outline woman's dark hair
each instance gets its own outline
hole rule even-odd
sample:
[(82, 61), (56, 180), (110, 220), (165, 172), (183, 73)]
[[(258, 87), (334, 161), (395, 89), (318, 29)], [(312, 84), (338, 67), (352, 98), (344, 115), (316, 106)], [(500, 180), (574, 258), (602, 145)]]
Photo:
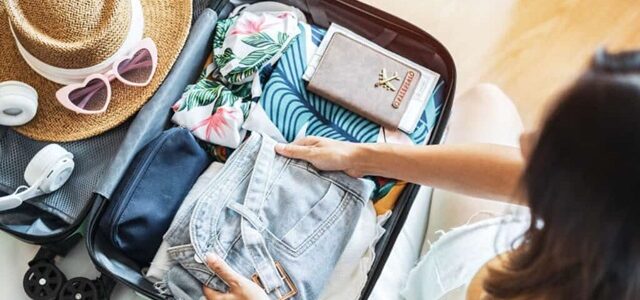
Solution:
[(533, 298), (556, 299), (640, 299), (640, 52), (627, 52), (615, 54), (599, 51), (595, 56), (590, 69), (560, 97), (555, 108), (548, 115), (524, 173), (522, 183), (532, 216), (530, 226), (521, 244), (503, 261), (502, 268), (490, 268), (488, 277), (484, 282), (484, 290), (494, 299)]

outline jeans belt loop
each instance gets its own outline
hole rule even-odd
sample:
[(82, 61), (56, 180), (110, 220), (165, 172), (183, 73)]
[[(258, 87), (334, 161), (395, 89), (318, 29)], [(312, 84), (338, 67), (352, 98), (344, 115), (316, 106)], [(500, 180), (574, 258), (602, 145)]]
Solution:
[[(251, 256), (251, 260), (259, 278), (267, 294), (282, 287), (286, 284), (277, 268), (276, 264), (266, 246), (262, 232), (265, 228), (264, 224), (259, 220), (259, 215), (266, 196), (267, 186), (275, 158), (275, 148), (276, 142), (270, 138), (263, 135), (261, 138), (261, 144), (252, 172), (245, 198), (243, 204), (237, 203), (237, 205), (231, 204), (229, 207), (243, 216), (241, 219), (241, 234), (244, 245)], [(256, 132), (252, 134), (260, 134)]]
[(236, 202), (230, 202), (227, 207), (240, 215), (244, 219), (249, 222), (254, 229), (261, 233), (266, 229), (266, 225), (264, 223), (254, 212), (250, 210), (245, 206)]

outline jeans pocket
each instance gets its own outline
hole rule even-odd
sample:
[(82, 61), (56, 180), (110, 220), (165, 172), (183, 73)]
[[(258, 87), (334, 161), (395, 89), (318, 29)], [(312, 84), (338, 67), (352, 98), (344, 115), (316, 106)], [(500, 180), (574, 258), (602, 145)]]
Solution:
[(355, 205), (354, 199), (343, 189), (320, 175), (309, 172), (306, 168), (295, 164), (290, 164), (287, 171), (282, 174), (275, 186), (268, 195), (263, 211), (268, 224), (267, 228), (276, 241), (284, 246), (298, 256), (323, 235), (344, 213), (350, 205)]
[(315, 243), (319, 239), (343, 216), (349, 206), (355, 204), (345, 193), (340, 193), (339, 188), (332, 184), (327, 194), (303, 217), (283, 236), (279, 240), (300, 254)]

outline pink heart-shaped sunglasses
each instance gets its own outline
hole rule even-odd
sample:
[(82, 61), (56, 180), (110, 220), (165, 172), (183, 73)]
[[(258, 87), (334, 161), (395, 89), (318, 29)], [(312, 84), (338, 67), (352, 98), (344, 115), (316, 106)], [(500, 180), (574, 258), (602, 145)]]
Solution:
[(67, 85), (56, 92), (56, 98), (64, 107), (77, 113), (86, 114), (96, 114), (105, 112), (111, 100), (111, 88), (110, 81), (116, 78), (123, 83), (130, 86), (136, 86), (141, 87), (149, 84), (156, 70), (157, 64), (157, 47), (151, 38), (144, 38), (133, 49), (130, 55), (117, 59), (113, 65), (112, 69), (104, 74), (97, 73), (86, 77), (83, 83)]

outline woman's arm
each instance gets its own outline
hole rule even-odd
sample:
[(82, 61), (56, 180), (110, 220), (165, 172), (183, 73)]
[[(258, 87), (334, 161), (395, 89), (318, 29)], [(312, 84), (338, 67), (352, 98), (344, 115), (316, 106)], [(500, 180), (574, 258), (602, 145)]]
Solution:
[(487, 144), (449, 145), (421, 146), (412, 146), (381, 144), (367, 144), (360, 146), (356, 146), (357, 150), (352, 161), (361, 174), (382, 176), (430, 186), (478, 197), (499, 200), (510, 200), (514, 196), (524, 165), (518, 148)]
[(289, 145), (278, 145), (277, 152), (284, 156), (306, 160), (321, 170), (344, 171), (353, 176), (373, 175), (394, 178), (478, 197), (508, 201), (512, 201), (525, 163), (518, 148), (486, 144), (415, 146), (384, 144), (356, 144), (315, 137), (308, 137)]

